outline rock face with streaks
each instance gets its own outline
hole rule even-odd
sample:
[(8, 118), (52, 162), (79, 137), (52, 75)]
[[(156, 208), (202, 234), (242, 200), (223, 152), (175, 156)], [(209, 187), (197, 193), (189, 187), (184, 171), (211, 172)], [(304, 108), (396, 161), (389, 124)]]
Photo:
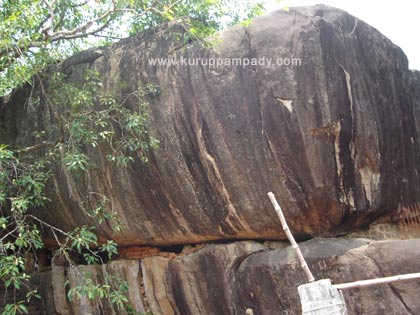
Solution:
[[(97, 284), (103, 282), (104, 272), (126, 279), (130, 286), (126, 295), (134, 309), (140, 312), (152, 311), (154, 315), (301, 314), (296, 287), (306, 281), (290, 249), (283, 243), (256, 241), (285, 238), (266, 193), (272, 190), (277, 196), (293, 233), (299, 239), (347, 234), (383, 238), (419, 236), (419, 207), (405, 207), (420, 201), (420, 72), (410, 71), (404, 53), (375, 29), (342, 11), (324, 6), (316, 6), (280, 11), (255, 19), (248, 27), (236, 26), (220, 33), (213, 48), (206, 51), (193, 43), (183, 47), (169, 36), (176, 28), (151, 30), (108, 47), (81, 53), (60, 64), (58, 68), (76, 82), (85, 68), (94, 68), (103, 75), (105, 88), (112, 90), (123, 83), (127, 93), (146, 83), (159, 84), (161, 95), (149, 98), (150, 134), (161, 142), (159, 148), (149, 153), (149, 164), (143, 164), (138, 157), (128, 168), (114, 168), (105, 158), (110, 148), (102, 147), (94, 154), (91, 168), (80, 178), (74, 178), (57, 165), (49, 185), (50, 204), (36, 212), (38, 216), (64, 230), (93, 222), (84, 207), (83, 198), (89, 190), (106, 194), (124, 226), (122, 231), (112, 237), (123, 249), (121, 258), (102, 267), (78, 266), (70, 276), (69, 287), (77, 286), (87, 271)], [(418, 271), (419, 241), (372, 241), (360, 238), (346, 239), (312, 239), (302, 244), (302, 249), (317, 279), (330, 278), (335, 283)], [(350, 314), (420, 314), (418, 280), (360, 290), (352, 290), (345, 293)], [(49, 123), (47, 115), (42, 109), (42, 102), (29, 101), (29, 96), (39, 96), (36, 86), (32, 91), (25, 87), (0, 103), (0, 134), (4, 142), (26, 146), (35, 144), (31, 134)], [(47, 314), (73, 315), (86, 314), (126, 314), (103, 301), (83, 299), (68, 301), (64, 284), (66, 267), (53, 264), (52, 270), (37, 274), (34, 280), (43, 293), (42, 309)], [(172, 252), (159, 253), (155, 246), (206, 242), (222, 240), (227, 244), (190, 245), (177, 255)], [(102, 237), (111, 237), (112, 222), (101, 226)], [(161, 64), (154, 58), (168, 58), (179, 65)], [(360, 229), (374, 221), (378, 224), (367, 232)], [(209, 60), (225, 64), (212, 67)]]
[[(316, 6), (280, 11), (255, 19), (248, 27), (238, 26), (222, 31), (213, 49), (206, 51), (193, 44), (180, 49), (165, 30), (153, 30), (102, 49), (92, 51), (65, 64), (65, 72), (76, 80), (81, 70), (90, 67), (100, 70), (109, 89), (124, 81), (128, 92), (134, 90), (143, 82), (160, 85), (161, 95), (150, 99), (150, 134), (160, 141), (160, 147), (149, 154), (150, 162), (144, 166), (139, 159), (127, 169), (114, 168), (106, 161), (107, 147), (95, 155), (93, 166), (85, 175), (86, 185), (79, 185), (58, 166), (50, 188), (51, 204), (40, 212), (43, 218), (64, 228), (71, 228), (91, 221), (82, 202), (87, 189), (107, 194), (125, 227), (114, 239), (122, 245), (145, 244), (151, 245), (200, 242), (218, 239), (271, 239), (284, 238), (266, 193), (271, 190), (276, 193), (294, 233), (299, 237), (335, 235), (348, 232), (381, 216), (391, 214), (402, 204), (409, 204), (419, 200), (420, 187), (418, 173), (420, 154), (418, 142), (420, 129), (419, 74), (408, 70), (407, 60), (403, 52), (375, 29), (342, 11), (322, 6)], [(33, 144), (30, 134), (47, 120), (33, 102), (26, 102), (29, 91), (24, 90), (15, 93), (8, 102), (3, 101), (1, 131), (10, 142), (26, 145)], [(258, 64), (243, 66), (225, 64), (217, 67), (199, 64), (196, 58), (212, 58), (257, 60)], [(149, 58), (171, 58), (196, 65), (152, 65)], [(110, 229), (104, 225), (102, 233), (110, 236)]]
[[(192, 315), (199, 314), (247, 314), (246, 309), (251, 309), (254, 314), (279, 314), (296, 315), (301, 314), (300, 303), (296, 286), (306, 282), (306, 278), (291, 248), (268, 250), (258, 243), (252, 242), (237, 242), (229, 245), (211, 245), (190, 255), (171, 260), (158, 257), (146, 258), (142, 263), (144, 276), (154, 280), (149, 283), (145, 282), (146, 292), (153, 314), (169, 315), (174, 314)], [(406, 273), (418, 272), (419, 240), (370, 242), (366, 239), (315, 239), (301, 244), (303, 253), (316, 279), (330, 278), (333, 283), (340, 283)], [(349, 314), (419, 314), (420, 305), (416, 299), (420, 281), (414, 281), (404, 282), (367, 288), (344, 291)], [(157, 286), (159, 295), (154, 294)]]
[[(70, 281), (70, 288), (81, 282), (81, 276), (84, 272), (90, 272), (95, 281), (101, 282), (104, 270), (130, 282), (130, 288), (127, 296), (134, 309), (140, 312), (151, 311), (153, 315), (215, 315), (256, 314), (269, 315), (275, 314), (294, 315), (301, 315), (301, 306), (296, 288), (307, 280), (291, 248), (270, 249), (262, 244), (252, 241), (243, 241), (228, 244), (208, 245), (190, 254), (180, 255), (174, 259), (159, 257), (151, 257), (141, 260), (120, 260), (111, 262), (102, 269), (89, 266), (79, 266)], [(420, 271), (418, 265), (420, 240), (392, 241), (372, 241), (365, 239), (314, 239), (301, 244), (301, 248), (316, 279), (331, 279), (333, 284)], [(404, 315), (420, 313), (420, 305), (417, 298), (420, 285), (418, 280), (344, 291), (348, 315), (361, 314), (383, 315), (388, 314)], [(44, 303), (43, 308), (47, 314), (127, 314), (102, 301), (76, 300), (68, 302), (60, 289), (54, 284), (59, 284), (63, 269), (54, 265), (52, 271), (39, 275), (43, 295), (49, 297)]]

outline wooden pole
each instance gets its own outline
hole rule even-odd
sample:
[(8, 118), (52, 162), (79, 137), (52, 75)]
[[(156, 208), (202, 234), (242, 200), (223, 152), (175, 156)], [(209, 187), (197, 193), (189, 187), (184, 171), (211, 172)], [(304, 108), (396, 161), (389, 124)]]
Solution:
[(404, 281), (414, 279), (419, 279), (420, 277), (420, 273), (413, 273), (409, 274), (406, 274), (387, 277), (373, 279), (365, 280), (361, 280), (353, 282), (347, 283), (331, 285), (335, 288), (341, 290), (353, 288), (357, 288), (374, 285), (381, 284), (392, 283), (390, 282)]
[(269, 191), (268, 195), (281, 222), (283, 230), (288, 238), (293, 248), (300, 263), (300, 265), (303, 269), (307, 277), (309, 282), (311, 282), (315, 281), (315, 279), (312, 274), (306, 262), (302, 253), (291, 232), (287, 224), (287, 223), (280, 206), (277, 201), (273, 193)]

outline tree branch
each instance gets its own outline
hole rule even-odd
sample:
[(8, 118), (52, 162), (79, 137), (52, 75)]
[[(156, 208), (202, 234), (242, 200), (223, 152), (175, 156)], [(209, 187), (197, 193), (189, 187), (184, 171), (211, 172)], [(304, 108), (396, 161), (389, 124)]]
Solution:
[(44, 141), (28, 147), (24, 147), (24, 148), (18, 150), (17, 152), (22, 153), (20, 152), (26, 153), (31, 152), (42, 149), (43, 148), (50, 148), (55, 146), (63, 141), (58, 140), (54, 142), (48, 142)]
[(79, 38), (84, 37), (91, 35), (94, 35), (99, 32), (106, 28), (110, 23), (112, 20), (110, 17), (109, 19), (96, 29), (88, 32), (83, 33), (79, 33), (72, 35), (65, 35), (53, 38), (52, 40), (51, 38), (51, 42), (55, 42), (61, 40), (66, 40)]
[(66, 236), (70, 235), (69, 234), (69, 233), (62, 230), (52, 225), (51, 225), (43, 220), (33, 215), (29, 214), (25, 215), (37, 221), (42, 225), (44, 225), (48, 227), (53, 230), (57, 231)]
[(53, 0), (50, 4), (47, 0), (43, 0), (43, 2), (48, 8), (49, 12), (49, 16), (45, 23), (46, 24), (42, 29), (42, 33), (43, 33), (47, 36), (48, 36), (48, 32), (52, 27), (54, 20), (55, 17), (54, 8), (56, 1), (57, 0)]
[(116, 12), (116, 9), (114, 5), (113, 8), (109, 9), (103, 13), (103, 14), (96, 18), (92, 19), (88, 21), (84, 24), (69, 31), (61, 31), (51, 34), (50, 35), (50, 36), (52, 40), (56, 40), (57, 37), (62, 37), (67, 38), (68, 36), (72, 36), (83, 32), (90, 28), (93, 25), (103, 20), (104, 20), (110, 15), (115, 12)]

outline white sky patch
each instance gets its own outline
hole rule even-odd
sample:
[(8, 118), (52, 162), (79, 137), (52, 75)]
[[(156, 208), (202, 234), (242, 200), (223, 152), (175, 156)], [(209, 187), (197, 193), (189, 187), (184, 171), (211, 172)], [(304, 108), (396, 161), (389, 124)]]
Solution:
[(341, 0), (284, 0), (280, 1), (272, 0), (265, 0), (269, 12), (288, 7), (292, 7), (313, 5), (322, 3), (323, 4), (342, 9), (371, 25), (377, 29), (402, 49), (407, 56), (409, 61), (409, 68), (420, 70), (420, 20), (419, 16), (420, 8), (420, 1), (410, 0), (401, 0), (397, 1), (383, 0), (351, 0), (347, 1)]

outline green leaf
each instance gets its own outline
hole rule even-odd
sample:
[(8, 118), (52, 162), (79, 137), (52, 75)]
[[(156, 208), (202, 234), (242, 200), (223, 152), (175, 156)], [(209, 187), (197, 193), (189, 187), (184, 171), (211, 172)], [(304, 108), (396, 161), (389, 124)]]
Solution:
[(28, 310), (26, 306), (23, 304), (19, 304), (18, 306), (21, 311), (23, 311), (23, 313), (28, 314)]

